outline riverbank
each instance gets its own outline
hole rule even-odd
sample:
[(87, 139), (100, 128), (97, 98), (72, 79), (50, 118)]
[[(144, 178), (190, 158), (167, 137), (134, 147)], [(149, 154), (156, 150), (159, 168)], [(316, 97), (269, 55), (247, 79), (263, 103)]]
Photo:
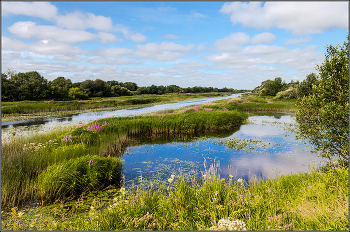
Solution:
[(54, 100), (48, 101), (28, 101), (6, 102), (2, 102), (1, 108), (2, 120), (3, 122), (10, 121), (21, 121), (39, 118), (51, 117), (72, 114), (87, 112), (106, 111), (111, 111), (130, 108), (151, 106), (152, 105), (162, 103), (169, 103), (193, 99), (226, 96), (233, 94), (229, 92), (212, 92), (210, 93), (177, 93), (160, 95), (150, 94), (104, 98), (94, 98), (90, 100), (55, 101)]

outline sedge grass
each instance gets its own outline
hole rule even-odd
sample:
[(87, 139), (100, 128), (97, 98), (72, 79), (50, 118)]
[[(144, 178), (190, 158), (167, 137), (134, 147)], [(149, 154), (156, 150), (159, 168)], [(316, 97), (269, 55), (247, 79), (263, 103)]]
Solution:
[[(241, 180), (223, 179), (215, 175), (199, 178), (185, 179), (181, 177), (168, 177), (174, 179), (159, 190), (147, 189), (149, 190), (139, 189), (135, 191), (121, 189), (119, 196), (104, 204), (97, 197), (87, 212), (67, 217), (63, 220), (52, 218), (44, 225), (37, 225), (36, 230), (158, 230), (207, 230), (216, 225), (221, 219), (226, 218), (232, 221), (237, 219), (245, 223), (247, 230), (339, 230), (347, 230), (349, 226), (348, 215), (348, 169), (342, 168), (334, 168), (329, 170), (311, 170), (306, 173), (298, 173), (282, 176), (275, 179), (252, 179), (248, 184)], [(11, 229), (19, 224), (18, 214), (14, 217), (10, 214), (4, 219), (4, 229)], [(28, 229), (28, 225), (23, 227), (19, 229)], [(25, 218), (22, 212), (21, 221)], [(36, 220), (35, 216), (30, 220)], [(41, 211), (45, 210), (45, 206)]]

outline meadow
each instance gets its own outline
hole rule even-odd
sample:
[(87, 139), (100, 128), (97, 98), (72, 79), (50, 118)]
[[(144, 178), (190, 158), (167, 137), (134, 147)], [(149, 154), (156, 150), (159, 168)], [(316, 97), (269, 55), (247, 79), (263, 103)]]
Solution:
[(92, 98), (89, 100), (82, 100), (60, 101), (51, 100), (43, 101), (30, 101), (28, 100), (24, 101), (2, 102), (1, 109), (3, 121), (11, 121), (48, 116), (53, 116), (69, 114), (90, 110), (115, 110), (136, 107), (147, 106), (158, 103), (167, 103), (197, 98), (215, 97), (228, 95), (232, 93), (225, 93), (213, 92), (211, 93), (177, 93), (160, 95), (150, 94), (146, 94), (129, 96), (96, 98)]
[[(348, 169), (330, 166), (303, 173), (281, 176), (275, 179), (256, 179), (247, 183), (241, 179), (223, 179), (211, 169), (203, 176), (184, 177), (180, 176), (169, 176), (168, 183), (157, 189), (147, 189), (141, 184), (128, 189), (123, 188), (124, 179), (120, 174), (122, 169), (120, 158), (126, 148), (142, 140), (155, 140), (162, 137), (171, 138), (181, 135), (202, 135), (215, 131), (230, 131), (243, 124), (248, 115), (258, 112), (292, 112), (296, 110), (294, 100), (276, 100), (251, 96), (246, 96), (175, 110), (170, 110), (146, 115), (100, 119), (86, 125), (82, 124), (26, 138), (14, 136), (10, 142), (2, 145), (2, 229), (7, 230), (219, 230), (229, 227), (236, 230), (345, 230), (349, 227), (348, 216)], [(32, 207), (33, 201), (40, 205)], [(229, 220), (222, 221), (223, 217)]]

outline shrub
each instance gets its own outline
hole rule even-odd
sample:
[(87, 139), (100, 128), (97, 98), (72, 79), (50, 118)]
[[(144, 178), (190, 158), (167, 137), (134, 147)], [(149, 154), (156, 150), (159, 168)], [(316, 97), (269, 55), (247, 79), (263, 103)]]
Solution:
[(296, 99), (298, 95), (297, 94), (297, 89), (295, 88), (290, 88), (284, 91), (281, 91), (277, 93), (275, 99)]
[(122, 165), (121, 160), (110, 157), (84, 156), (61, 163), (49, 166), (48, 168), (39, 175), (37, 185), (39, 198), (44, 202), (51, 202), (68, 197), (76, 197), (82, 194), (95, 190), (100, 190), (111, 185), (118, 187), (120, 185)]

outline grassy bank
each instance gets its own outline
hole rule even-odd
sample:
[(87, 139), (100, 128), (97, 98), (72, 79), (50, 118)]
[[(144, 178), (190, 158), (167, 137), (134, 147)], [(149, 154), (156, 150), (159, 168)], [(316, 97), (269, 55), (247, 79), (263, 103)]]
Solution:
[(18, 211), (14, 210), (3, 217), (3, 229), (28, 230), (139, 230), (218, 230), (218, 223), (223, 217), (232, 221), (238, 220), (245, 224), (246, 230), (345, 230), (349, 228), (348, 215), (348, 170), (336, 168), (329, 170), (313, 170), (307, 173), (301, 173), (283, 176), (270, 180), (253, 180), (249, 183), (241, 182), (241, 180), (221, 179), (217, 176), (195, 177), (185, 180), (180, 177), (169, 177), (169, 183), (161, 189), (155, 190), (126, 190), (121, 188), (119, 192), (113, 191), (112, 197), (108, 198), (100, 194), (94, 195), (93, 200), (83, 197), (78, 201), (70, 202), (70, 212), (66, 206), (58, 204), (35, 209)]
[(54, 100), (48, 101), (29, 101), (7, 102), (2, 102), (1, 109), (3, 120), (12, 120), (21, 116), (28, 117), (32, 117), (36, 115), (41, 117), (46, 115), (49, 116), (60, 114), (65, 114), (85, 110), (110, 108), (109, 110), (123, 109), (131, 107), (145, 106), (157, 103), (167, 103), (195, 98), (218, 97), (233, 94), (231, 93), (223, 93), (213, 92), (211, 93), (195, 93), (197, 94), (188, 93), (157, 95), (152, 94), (128, 96), (105, 98), (94, 98), (90, 100), (55, 101)]

